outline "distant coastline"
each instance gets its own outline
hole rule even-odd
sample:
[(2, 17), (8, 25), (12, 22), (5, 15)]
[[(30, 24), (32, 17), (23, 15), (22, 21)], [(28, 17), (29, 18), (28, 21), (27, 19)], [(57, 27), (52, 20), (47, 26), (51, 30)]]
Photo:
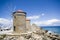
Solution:
[[(60, 27), (60, 26), (47, 26), (50, 27)], [(48, 27), (46, 26), (39, 26), (42, 27)]]
[(58, 34), (60, 34), (60, 26), (40, 26), (42, 29), (54, 32)]

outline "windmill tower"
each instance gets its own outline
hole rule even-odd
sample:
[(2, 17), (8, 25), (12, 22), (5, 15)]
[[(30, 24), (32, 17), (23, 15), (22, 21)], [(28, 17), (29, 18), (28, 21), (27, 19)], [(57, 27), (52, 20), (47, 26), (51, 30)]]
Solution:
[(26, 28), (27, 32), (31, 31), (31, 28), (30, 19), (26, 19)]
[(14, 12), (13, 13), (13, 18), (14, 16), (13, 20), (13, 24), (14, 32), (21, 33), (27, 32), (26, 31), (26, 12), (21, 11), (23, 10), (19, 10)]

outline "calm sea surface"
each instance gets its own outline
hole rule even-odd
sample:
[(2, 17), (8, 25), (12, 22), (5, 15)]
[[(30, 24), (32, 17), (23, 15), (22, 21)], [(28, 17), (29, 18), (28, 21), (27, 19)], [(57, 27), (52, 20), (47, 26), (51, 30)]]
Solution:
[(60, 26), (41, 26), (43, 29), (54, 32), (58, 34), (60, 34)]

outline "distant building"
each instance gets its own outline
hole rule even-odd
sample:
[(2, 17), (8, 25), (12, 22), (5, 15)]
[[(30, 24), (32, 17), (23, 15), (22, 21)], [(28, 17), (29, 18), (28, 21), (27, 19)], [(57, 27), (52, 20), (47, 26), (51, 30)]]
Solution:
[(31, 31), (31, 27), (30, 20), (28, 19), (26, 19), (26, 28), (27, 32), (30, 31)]

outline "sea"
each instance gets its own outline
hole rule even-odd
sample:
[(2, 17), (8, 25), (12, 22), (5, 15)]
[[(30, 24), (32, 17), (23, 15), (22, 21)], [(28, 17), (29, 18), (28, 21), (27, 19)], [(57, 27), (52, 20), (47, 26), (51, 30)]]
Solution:
[(60, 34), (60, 26), (40, 26), (42, 29), (50, 31), (55, 33)]

